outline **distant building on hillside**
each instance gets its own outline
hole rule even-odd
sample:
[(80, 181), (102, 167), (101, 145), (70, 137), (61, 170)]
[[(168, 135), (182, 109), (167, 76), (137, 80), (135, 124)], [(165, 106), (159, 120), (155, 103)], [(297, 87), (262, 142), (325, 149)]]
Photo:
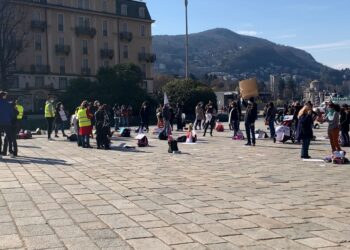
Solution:
[(276, 97), (278, 94), (278, 86), (281, 79), (282, 78), (278, 75), (270, 75), (270, 80), (269, 85), (270, 89), (269, 87), (271, 93), (273, 97)]

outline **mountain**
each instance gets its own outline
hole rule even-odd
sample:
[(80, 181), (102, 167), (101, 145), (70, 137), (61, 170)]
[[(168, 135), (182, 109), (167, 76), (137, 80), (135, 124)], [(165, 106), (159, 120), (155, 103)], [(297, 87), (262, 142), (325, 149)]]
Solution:
[[(219, 28), (189, 35), (189, 52), (190, 72), (198, 77), (210, 72), (224, 72), (234, 74), (240, 74), (244, 73), (256, 75), (263, 78), (267, 78), (269, 74), (280, 73), (287, 73), (305, 76), (314, 77), (318, 75), (323, 65), (319, 63), (308, 53), (302, 50), (287, 46), (276, 44), (265, 39), (238, 34), (228, 29)], [(157, 55), (157, 59), (154, 70), (158, 73), (163, 73), (179, 75), (184, 75), (185, 41), (185, 35), (179, 35), (171, 36), (165, 35), (161, 35), (153, 37), (153, 50)]]

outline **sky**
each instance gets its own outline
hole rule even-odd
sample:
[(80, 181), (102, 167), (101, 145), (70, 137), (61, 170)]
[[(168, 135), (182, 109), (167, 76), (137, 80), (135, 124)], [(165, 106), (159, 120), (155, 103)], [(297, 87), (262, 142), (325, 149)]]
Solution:
[[(324, 64), (338, 69), (350, 67), (350, 0), (188, 0), (189, 33), (195, 33), (214, 28), (227, 28), (237, 33), (264, 38), (276, 43), (301, 48), (312, 54), (316, 60)], [(172, 35), (185, 33), (185, 9), (184, 0), (144, 0), (147, 4), (151, 15), (155, 22), (152, 29), (153, 35)]]

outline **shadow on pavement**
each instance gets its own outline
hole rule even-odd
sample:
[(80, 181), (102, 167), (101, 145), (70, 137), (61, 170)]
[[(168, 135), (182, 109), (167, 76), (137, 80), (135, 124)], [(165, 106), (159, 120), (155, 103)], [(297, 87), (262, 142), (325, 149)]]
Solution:
[(4, 161), (8, 163), (14, 163), (29, 164), (33, 163), (38, 164), (57, 165), (71, 166), (71, 164), (69, 164), (64, 160), (48, 158), (29, 157), (25, 156), (19, 156), (15, 158), (3, 158)]

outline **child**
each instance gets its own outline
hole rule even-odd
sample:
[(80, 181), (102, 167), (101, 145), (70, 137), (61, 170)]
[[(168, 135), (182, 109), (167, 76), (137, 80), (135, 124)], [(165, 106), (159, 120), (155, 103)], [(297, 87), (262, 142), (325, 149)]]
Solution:
[(186, 134), (186, 143), (195, 143), (197, 140), (197, 136), (193, 128), (193, 124), (191, 124), (193, 123), (189, 124), (188, 130)]

